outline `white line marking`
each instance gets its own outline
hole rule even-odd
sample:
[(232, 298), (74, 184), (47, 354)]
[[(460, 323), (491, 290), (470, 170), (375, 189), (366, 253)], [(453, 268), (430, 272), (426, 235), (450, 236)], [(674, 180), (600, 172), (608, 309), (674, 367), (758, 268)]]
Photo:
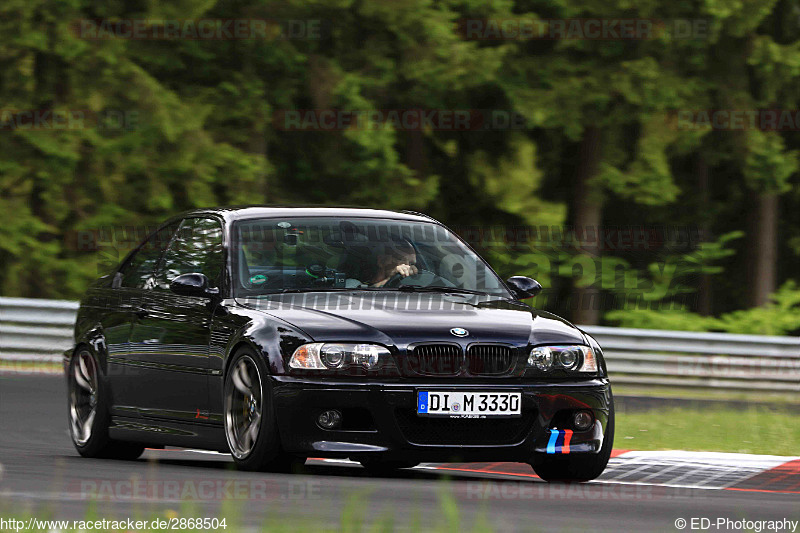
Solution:
[(629, 476), (653, 466), (655, 466), (651, 463), (645, 463), (640, 466), (631, 470), (624, 471), (619, 475), (610, 479), (619, 480)]
[(658, 471), (652, 474), (650, 474), (637, 481), (644, 482), (654, 477), (665, 474), (679, 468), (682, 465), (676, 464), (667, 467), (663, 470)]

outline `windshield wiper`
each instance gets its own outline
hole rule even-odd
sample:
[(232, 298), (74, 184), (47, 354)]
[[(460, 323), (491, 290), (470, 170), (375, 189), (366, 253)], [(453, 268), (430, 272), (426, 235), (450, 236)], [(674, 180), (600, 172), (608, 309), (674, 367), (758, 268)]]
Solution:
[(264, 293), (266, 295), (272, 294), (295, 293), (318, 292), (342, 292), (365, 291), (380, 291), (397, 290), (395, 289), (388, 289), (381, 287), (371, 287), (367, 286), (361, 287), (323, 287), (310, 287), (290, 288), (286, 288), (276, 291)]
[(402, 285), (402, 286), (397, 287), (397, 290), (407, 292), (425, 292), (446, 293), (467, 294), (487, 296), (495, 296), (502, 297), (501, 295), (475, 290), (466, 289), (455, 287), (433, 286)]
[(297, 293), (320, 292), (356, 292), (361, 291), (384, 292), (396, 291), (405, 292), (421, 292), (462, 294), (486, 296), (494, 296), (500, 298), (504, 298), (502, 295), (475, 290), (465, 289), (456, 287), (430, 286), (403, 285), (395, 288), (375, 287), (315, 287), (285, 288), (275, 292), (266, 293), (263, 295), (276, 294)]
[(269, 292), (264, 294), (273, 294), (294, 293), (317, 292), (331, 292), (335, 291), (339, 292), (344, 291), (352, 291), (354, 288), (336, 287), (302, 287), (300, 288), (285, 288), (275, 292)]

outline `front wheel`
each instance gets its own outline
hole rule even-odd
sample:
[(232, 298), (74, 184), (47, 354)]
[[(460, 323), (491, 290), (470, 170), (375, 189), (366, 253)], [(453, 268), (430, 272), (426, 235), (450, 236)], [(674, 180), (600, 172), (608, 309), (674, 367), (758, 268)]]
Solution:
[(601, 450), (596, 454), (579, 454), (562, 456), (539, 454), (535, 457), (531, 465), (538, 476), (546, 481), (570, 481), (585, 482), (596, 478), (602, 474), (610, 458), (613, 444), (615, 425), (613, 399), (610, 405), (609, 416)]
[(263, 360), (249, 350), (242, 350), (235, 355), (225, 379), (224, 390), (224, 421), (225, 433), (231, 454), (238, 468), (253, 471), (291, 471), (305, 461), (301, 458), (295, 458), (282, 452), (267, 371)]

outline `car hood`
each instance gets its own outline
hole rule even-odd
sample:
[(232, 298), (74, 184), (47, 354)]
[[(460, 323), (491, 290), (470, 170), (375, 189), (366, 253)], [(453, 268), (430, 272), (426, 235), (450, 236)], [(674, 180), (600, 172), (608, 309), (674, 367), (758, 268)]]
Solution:
[[(522, 303), (484, 296), (389, 292), (348, 293), (308, 293), (275, 295), (237, 300), (239, 304), (279, 318), (302, 330), (315, 341), (342, 341), (373, 342), (401, 347), (419, 341), (498, 342), (520, 345), (531, 344), (586, 344), (584, 336), (575, 326), (555, 315), (534, 309)], [(450, 332), (452, 328), (463, 328), (469, 333), (459, 338)]]

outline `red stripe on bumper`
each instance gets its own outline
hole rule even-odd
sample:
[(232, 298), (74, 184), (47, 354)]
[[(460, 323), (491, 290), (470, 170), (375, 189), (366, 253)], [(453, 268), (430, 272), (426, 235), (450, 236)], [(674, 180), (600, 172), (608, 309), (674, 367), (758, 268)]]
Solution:
[(564, 430), (564, 441), (562, 447), (562, 453), (565, 454), (569, 454), (570, 452), (570, 443), (573, 432), (572, 430)]

